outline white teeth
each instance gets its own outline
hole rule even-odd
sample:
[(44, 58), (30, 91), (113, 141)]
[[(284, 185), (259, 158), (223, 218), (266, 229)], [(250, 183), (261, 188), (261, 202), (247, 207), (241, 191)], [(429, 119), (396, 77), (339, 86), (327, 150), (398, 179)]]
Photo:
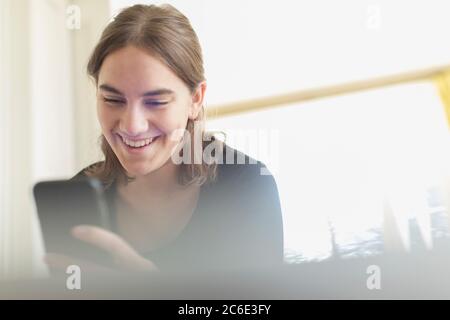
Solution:
[(146, 139), (137, 141), (132, 141), (127, 139), (123, 137), (122, 138), (123, 141), (126, 145), (137, 148), (140, 147), (142, 147), (150, 144), (153, 140), (153, 138)]

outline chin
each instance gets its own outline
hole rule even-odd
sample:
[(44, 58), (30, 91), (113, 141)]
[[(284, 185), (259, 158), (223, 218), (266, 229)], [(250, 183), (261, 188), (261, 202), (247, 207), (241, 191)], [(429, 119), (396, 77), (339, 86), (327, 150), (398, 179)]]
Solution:
[(123, 167), (125, 168), (125, 169), (129, 177), (135, 177), (144, 176), (150, 173), (155, 170), (151, 167), (153, 166), (145, 165), (128, 165)]

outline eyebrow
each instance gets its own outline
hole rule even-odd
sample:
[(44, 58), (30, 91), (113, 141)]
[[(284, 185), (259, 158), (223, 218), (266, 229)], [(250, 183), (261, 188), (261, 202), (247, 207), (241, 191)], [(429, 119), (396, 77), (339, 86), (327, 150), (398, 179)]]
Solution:
[[(175, 91), (165, 88), (155, 90), (146, 92), (141, 95), (144, 97), (154, 96), (165, 95), (173, 95)], [(123, 96), (125, 96), (121, 91), (107, 84), (103, 84), (99, 86), (99, 89), (112, 93), (117, 94)]]

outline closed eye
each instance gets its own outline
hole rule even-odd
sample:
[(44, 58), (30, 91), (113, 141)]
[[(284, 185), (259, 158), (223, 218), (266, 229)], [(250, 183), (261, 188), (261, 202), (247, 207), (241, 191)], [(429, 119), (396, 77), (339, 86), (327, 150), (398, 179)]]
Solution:
[(151, 101), (146, 101), (143, 103), (147, 106), (152, 106), (152, 107), (165, 105), (168, 103), (165, 101), (161, 101), (149, 100)]
[[(162, 106), (167, 104), (169, 102), (165, 101), (150, 100), (148, 101), (144, 101), (144, 105), (146, 106), (153, 107), (157, 107)], [(113, 105), (119, 105), (126, 104), (126, 101), (124, 100), (113, 98), (109, 98), (103, 97), (103, 100), (107, 103)]]
[(116, 105), (124, 104), (125, 102), (125, 101), (118, 99), (113, 99), (104, 97), (103, 99), (106, 103)]

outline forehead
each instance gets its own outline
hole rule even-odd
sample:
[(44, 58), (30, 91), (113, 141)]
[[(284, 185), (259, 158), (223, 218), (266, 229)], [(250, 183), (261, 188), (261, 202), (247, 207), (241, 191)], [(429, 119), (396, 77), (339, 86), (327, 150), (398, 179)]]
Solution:
[(137, 94), (143, 92), (160, 88), (168, 88), (176, 92), (188, 92), (188, 88), (176, 74), (157, 58), (145, 50), (129, 46), (118, 50), (108, 55), (105, 59), (99, 73), (99, 85), (106, 83), (113, 86), (126, 94)]

